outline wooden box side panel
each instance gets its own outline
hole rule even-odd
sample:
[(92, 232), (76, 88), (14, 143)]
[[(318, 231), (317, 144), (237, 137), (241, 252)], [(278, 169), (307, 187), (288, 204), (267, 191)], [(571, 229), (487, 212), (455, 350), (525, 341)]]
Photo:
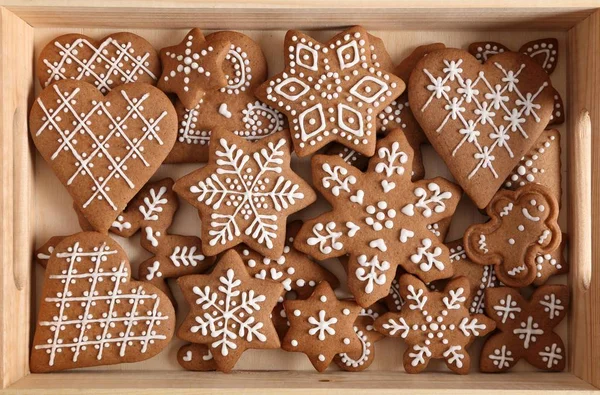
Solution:
[(5, 8), (0, 8), (0, 175), (0, 389), (5, 387), (25, 376), (28, 372), (29, 331), (30, 325), (31, 277), (30, 256), (33, 245), (33, 238), (31, 225), (33, 178), (33, 158), (28, 142), (27, 118), (29, 105), (33, 91), (33, 52), (34, 39), (33, 28)]
[(569, 222), (571, 274), (569, 278), (572, 292), (569, 328), (570, 370), (576, 375), (596, 387), (600, 387), (600, 308), (600, 157), (597, 152), (600, 147), (600, 43), (600, 10), (595, 13), (569, 31), (568, 79), (569, 93), (569, 144), (568, 166), (570, 202), (568, 218)]

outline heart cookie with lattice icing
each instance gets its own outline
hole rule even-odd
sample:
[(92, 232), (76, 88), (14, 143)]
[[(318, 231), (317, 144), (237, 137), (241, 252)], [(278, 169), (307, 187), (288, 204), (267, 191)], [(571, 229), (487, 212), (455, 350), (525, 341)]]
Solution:
[(93, 86), (81, 81), (62, 80), (46, 88), (33, 104), (29, 119), (30, 131), (37, 149), (69, 192), (78, 208), (96, 231), (106, 232), (128, 203), (158, 168), (175, 142), (177, 127), (175, 111), (168, 97), (158, 89), (148, 84), (136, 83), (123, 85), (112, 90), (106, 97)]
[(46, 87), (56, 81), (68, 79), (79, 80), (90, 83), (103, 93), (107, 92), (125, 83), (140, 82), (155, 84), (161, 72), (161, 64), (157, 53), (150, 43), (140, 36), (130, 33), (122, 32), (109, 35), (98, 41), (81, 34), (68, 34), (60, 36), (54, 39), (43, 48), (37, 61), (37, 72), (41, 86)]
[(55, 247), (47, 264), (41, 302), (32, 349), (30, 367), (32, 372), (47, 372), (75, 368), (141, 361), (156, 355), (167, 345), (173, 335), (175, 324), (175, 312), (168, 298), (152, 285), (131, 280), (131, 270), (126, 254), (118, 244), (107, 236), (94, 232), (82, 232), (66, 238)]
[(529, 150), (544, 130), (552, 115), (554, 99), (553, 90), (547, 73), (530, 57), (516, 53), (501, 53), (490, 58), (482, 65), (468, 52), (456, 49), (446, 49), (430, 53), (420, 61), (411, 75), (409, 86), (409, 100), (414, 115), (435, 149), (446, 163), (454, 177), (479, 208), (485, 207), (519, 161)]

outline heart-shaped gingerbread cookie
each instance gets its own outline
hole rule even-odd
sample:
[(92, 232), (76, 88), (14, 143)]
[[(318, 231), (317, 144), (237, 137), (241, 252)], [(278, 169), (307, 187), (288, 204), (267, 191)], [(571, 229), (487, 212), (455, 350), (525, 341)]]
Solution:
[(141, 361), (156, 355), (168, 344), (173, 334), (175, 325), (175, 312), (168, 298), (152, 284), (130, 281), (131, 271), (126, 254), (114, 240), (97, 232), (82, 232), (66, 238), (56, 246), (47, 265), (42, 297), (32, 349), (30, 367), (32, 372), (45, 372), (84, 367)]
[(174, 108), (166, 95), (151, 85), (139, 83), (128, 84), (115, 88), (105, 97), (94, 86), (80, 81), (62, 80), (46, 88), (35, 101), (30, 114), (30, 131), (36, 147), (69, 192), (80, 211), (97, 231), (106, 232), (126, 205), (156, 171), (174, 144), (177, 133), (177, 120)]
[(502, 53), (492, 57), (482, 65), (466, 51), (455, 49), (445, 49), (431, 53), (420, 61), (411, 75), (409, 86), (409, 100), (414, 115), (434, 147), (447, 164), (454, 177), (479, 208), (485, 207), (519, 161), (529, 150), (546, 127), (552, 115), (554, 99), (553, 90), (547, 73), (536, 62), (526, 55), (515, 53)]

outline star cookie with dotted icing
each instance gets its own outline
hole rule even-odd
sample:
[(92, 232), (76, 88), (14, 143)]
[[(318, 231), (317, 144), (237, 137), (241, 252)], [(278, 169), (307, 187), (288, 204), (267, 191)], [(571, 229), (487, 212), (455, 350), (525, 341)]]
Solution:
[(282, 349), (292, 352), (301, 352), (307, 355), (315, 369), (320, 372), (324, 372), (338, 353), (353, 353), (361, 351), (361, 344), (354, 330), (354, 323), (362, 309), (355, 303), (350, 301), (339, 301), (328, 282), (322, 282), (316, 288), (312, 295), (307, 300), (284, 300), (284, 306), (290, 325), (289, 329), (281, 345)]
[(505, 189), (515, 190), (525, 185), (532, 183), (540, 184), (548, 188), (559, 204), (560, 207), (562, 193), (561, 184), (561, 143), (560, 132), (554, 129), (545, 131), (538, 139), (530, 150), (521, 160), (506, 179), (503, 186)]
[(376, 146), (376, 123), (378, 114), (404, 91), (405, 85), (403, 81), (391, 73), (377, 67), (373, 64), (367, 32), (362, 27), (356, 26), (342, 32), (323, 44), (297, 31), (288, 31), (284, 41), (285, 63), (285, 71), (276, 75), (260, 86), (255, 93), (263, 101), (285, 114), (288, 118), (295, 151), (299, 157), (312, 154), (329, 143), (336, 141), (365, 155), (372, 156)]
[(548, 371), (561, 371), (565, 369), (566, 363), (566, 351), (564, 343), (558, 334), (553, 329), (566, 317), (569, 305), (569, 288), (565, 285), (544, 285), (536, 290), (528, 301), (515, 289), (504, 287), (486, 290), (485, 298), (486, 310), (487, 315), (495, 321), (499, 331), (488, 339), (482, 349), (480, 363), (480, 370), (487, 373), (502, 372), (512, 369), (522, 358), (536, 368)]
[(188, 32), (183, 41), (177, 45), (161, 49), (160, 54), (163, 69), (157, 87), (165, 92), (175, 93), (186, 109), (193, 109), (204, 96), (206, 92), (226, 86), (227, 82), (222, 66), (230, 47), (230, 42), (223, 40), (206, 40), (200, 29), (194, 28)]
[(366, 370), (372, 363), (375, 357), (375, 343), (385, 337), (385, 336), (375, 330), (373, 324), (378, 317), (386, 311), (384, 307), (377, 303), (367, 308), (362, 308), (357, 319), (354, 324), (354, 330), (358, 339), (361, 344), (361, 349), (359, 352), (347, 353), (340, 353), (335, 357), (334, 362), (343, 370), (352, 372), (356, 372)]
[(230, 31), (224, 31), (211, 34), (206, 37), (207, 42), (230, 42), (229, 48), (224, 60), (222, 68), (227, 82), (226, 86), (209, 91), (198, 104), (188, 109), (178, 100), (175, 105), (179, 121), (178, 138), (172, 150), (166, 159), (166, 163), (197, 162), (204, 162), (208, 159), (209, 145), (212, 132), (217, 126), (230, 131), (251, 141), (257, 140), (287, 128), (287, 123), (283, 114), (263, 103), (254, 96), (254, 89), (267, 79), (267, 61), (259, 45), (249, 37), (241, 33)]
[(129, 83), (114, 88), (105, 96), (91, 84), (82, 81), (60, 80), (44, 89), (33, 104), (29, 117), (30, 132), (37, 149), (72, 197), (75, 204), (96, 231), (106, 232), (129, 202), (154, 174), (174, 144), (177, 132), (177, 122), (174, 109), (168, 97), (156, 87), (143, 83)]
[[(528, 56), (535, 61), (550, 75), (554, 72), (558, 62), (558, 51), (559, 49), (558, 40), (554, 38), (544, 38), (525, 43), (517, 52)], [(476, 42), (469, 45), (468, 51), (481, 62), (486, 62), (489, 57), (499, 53), (510, 52), (510, 49), (502, 44), (489, 41), (491, 42)], [(562, 98), (556, 89), (554, 92), (554, 110), (548, 125), (558, 125), (564, 123), (565, 119), (565, 110)]]
[(553, 90), (548, 74), (528, 56), (512, 52), (495, 55), (482, 65), (468, 52), (451, 48), (430, 53), (419, 62), (411, 75), (409, 87), (409, 100), (413, 114), (423, 129), (432, 145), (448, 166), (455, 179), (479, 208), (485, 207), (510, 173), (543, 132), (552, 114)]
[(284, 132), (279, 132), (256, 142), (251, 142), (232, 133), (215, 129), (213, 142), (210, 146), (209, 160), (207, 165), (179, 179), (175, 184), (174, 189), (177, 194), (197, 208), (203, 225), (201, 230), (204, 253), (209, 256), (213, 256), (237, 245), (243, 243), (267, 258), (278, 259), (284, 251), (286, 220), (288, 216), (308, 206), (316, 200), (316, 194), (303, 179), (294, 173), (290, 168), (291, 146), (289, 135)]
[(418, 373), (424, 370), (432, 359), (443, 359), (449, 369), (459, 374), (468, 374), (471, 362), (466, 348), (478, 337), (482, 337), (494, 330), (496, 323), (482, 314), (471, 314), (465, 305), (470, 292), (470, 282), (464, 277), (458, 277), (450, 281), (442, 292), (431, 292), (424, 283), (415, 277), (407, 274), (400, 278), (400, 288), (402, 297), (406, 302), (399, 313), (386, 313), (376, 320), (374, 325), (377, 330), (387, 336), (402, 338), (408, 346), (404, 354), (404, 368), (407, 373)]
[(191, 343), (180, 347), (177, 353), (177, 360), (181, 367), (190, 371), (213, 371), (217, 370), (217, 366), (210, 350), (209, 347), (204, 344), (197, 344)]
[(207, 345), (219, 370), (226, 372), (231, 371), (243, 352), (248, 349), (275, 349), (280, 347), (280, 340), (269, 317), (283, 290), (283, 285), (273, 281), (255, 279), (248, 274), (240, 257), (235, 251), (228, 251), (221, 258), (210, 275), (192, 275), (180, 277), (177, 281), (191, 309), (177, 332), (179, 338), (189, 342)]
[(495, 195), (486, 210), (487, 215), (491, 218), (489, 222), (470, 226), (463, 236), (465, 250), (470, 260), (481, 265), (493, 265), (497, 277), (503, 284), (513, 287), (523, 287), (532, 283), (537, 278), (537, 265), (536, 260), (539, 254), (545, 255), (552, 252), (559, 247), (561, 240), (561, 233), (557, 221), (559, 211), (557, 202), (548, 189), (538, 184), (528, 184), (515, 191), (502, 190)]
[(167, 297), (159, 290), (150, 284), (131, 280), (131, 269), (126, 255), (122, 248), (108, 236), (93, 232), (83, 232), (64, 238), (54, 249), (47, 263), (41, 301), (31, 354), (30, 365), (31, 371), (37, 373), (146, 360), (157, 354), (169, 343), (175, 329), (175, 312)]
[(449, 251), (427, 226), (450, 216), (454, 213), (461, 195), (459, 187), (442, 178), (422, 180), (413, 183), (410, 178), (413, 152), (401, 130), (397, 129), (378, 142), (376, 155), (370, 160), (368, 171), (364, 173), (344, 162), (341, 158), (317, 154), (312, 160), (313, 180), (316, 189), (333, 205), (333, 210), (305, 222), (294, 243), (295, 248), (320, 260), (349, 254), (348, 269), (348, 286), (360, 306), (367, 307), (387, 295), (398, 265), (428, 282), (452, 276), (452, 267), (449, 263)]
[(61, 80), (80, 80), (94, 85), (101, 93), (105, 94), (116, 87), (126, 83), (141, 82), (154, 85), (161, 72), (161, 63), (157, 53), (150, 43), (140, 36), (126, 32), (122, 32), (109, 35), (97, 41), (87, 36), (80, 34), (68, 34), (57, 37), (47, 44), (40, 53), (37, 64), (37, 72), (41, 86), (45, 88), (54, 82)]

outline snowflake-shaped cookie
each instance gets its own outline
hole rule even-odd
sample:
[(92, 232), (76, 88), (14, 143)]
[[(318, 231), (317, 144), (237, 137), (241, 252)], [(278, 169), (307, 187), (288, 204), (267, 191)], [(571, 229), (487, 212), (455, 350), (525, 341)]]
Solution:
[(517, 290), (506, 287), (488, 289), (485, 294), (486, 314), (496, 322), (499, 332), (488, 339), (484, 345), (481, 354), (480, 367), (483, 372), (502, 372), (510, 369), (522, 358), (537, 368), (550, 371), (563, 371), (566, 365), (566, 351), (562, 339), (552, 330), (566, 317), (569, 304), (569, 291), (567, 285), (544, 285), (536, 290), (529, 300), (524, 299)]
[(471, 225), (464, 234), (464, 247), (468, 256), (472, 261), (481, 265), (495, 265), (496, 275), (501, 282), (511, 287), (522, 287), (530, 284), (537, 278), (537, 258), (539, 254), (545, 255), (551, 253), (559, 247), (561, 240), (561, 233), (557, 222), (559, 209), (556, 201), (547, 188), (537, 184), (529, 184), (514, 191), (502, 190), (496, 194), (485, 211), (491, 219), (488, 223)]
[(268, 104), (279, 110), (288, 116), (295, 152), (300, 156), (305, 156), (315, 152), (332, 141), (337, 141), (359, 152), (369, 156), (373, 155), (375, 148), (377, 114), (381, 111), (403, 92), (405, 85), (403, 81), (394, 75), (375, 66), (372, 60), (367, 32), (362, 27), (353, 27), (337, 35), (326, 43), (321, 43), (297, 31), (288, 31), (285, 40), (285, 71), (274, 76), (258, 88), (256, 95)]
[(323, 372), (329, 365), (335, 356), (340, 353), (360, 352), (361, 345), (354, 330), (354, 323), (358, 316), (361, 309), (356, 303), (349, 301), (339, 301), (328, 282), (322, 282), (316, 288), (313, 294), (307, 300), (284, 300), (284, 306), (290, 325), (281, 346), (284, 350), (292, 352), (301, 352), (307, 355), (313, 365), (319, 372)]
[(207, 91), (227, 86), (227, 80), (221, 67), (231, 45), (228, 41), (216, 40), (207, 41), (199, 28), (195, 28), (189, 31), (183, 41), (179, 44), (161, 49), (160, 56), (163, 68), (162, 73), (158, 81), (158, 87), (165, 92), (171, 92), (176, 94), (187, 109), (195, 108)]
[(375, 321), (375, 328), (386, 336), (400, 337), (406, 342), (408, 346), (404, 354), (404, 368), (407, 373), (418, 373), (425, 369), (431, 359), (444, 359), (448, 368), (459, 374), (468, 374), (470, 367), (470, 357), (466, 349), (476, 338), (484, 336), (492, 331), (495, 327), (495, 323), (483, 314), (470, 314), (465, 304), (470, 292), (469, 281), (464, 277), (455, 278), (448, 283), (442, 292), (435, 292), (429, 291), (426, 285), (415, 277), (407, 274), (400, 277), (400, 290), (402, 297), (406, 302), (399, 313), (386, 313)]
[(256, 142), (250, 142), (229, 132), (215, 130), (208, 165), (181, 178), (175, 183), (174, 190), (191, 204), (198, 208), (202, 223), (202, 233), (203, 249), (207, 255), (212, 256), (239, 244), (244, 243), (266, 257), (276, 259), (282, 255), (285, 241), (285, 225), (287, 216), (304, 208), (316, 200), (316, 195), (306, 182), (290, 169), (291, 149), (289, 135), (283, 131)]
[(411, 75), (409, 97), (413, 113), (433, 146), (447, 164), (454, 177), (479, 208), (485, 207), (521, 158), (527, 152), (544, 130), (552, 114), (553, 90), (548, 76), (541, 67), (527, 56), (510, 52), (496, 55), (482, 65), (467, 52), (456, 49), (446, 49), (431, 53), (420, 61)]
[(190, 307), (190, 311), (178, 331), (178, 337), (184, 340), (207, 345), (219, 370), (229, 372), (246, 349), (280, 348), (279, 339), (270, 319), (271, 313), (284, 287), (279, 283), (252, 278), (246, 271), (242, 260), (235, 251), (229, 251), (223, 255), (210, 275), (192, 275), (179, 278), (178, 283)]
[(377, 154), (370, 161), (367, 172), (363, 173), (337, 157), (321, 155), (314, 156), (312, 161), (313, 179), (315, 186), (333, 206), (333, 210), (305, 223), (294, 243), (296, 248), (320, 260), (350, 254), (348, 265), (348, 286), (360, 306), (367, 307), (387, 295), (398, 265), (428, 282), (452, 276), (452, 271), (447, 248), (426, 226), (452, 215), (461, 196), (461, 189), (444, 179), (440, 178), (411, 182), (410, 178), (413, 153), (402, 132), (396, 129), (377, 144)]

